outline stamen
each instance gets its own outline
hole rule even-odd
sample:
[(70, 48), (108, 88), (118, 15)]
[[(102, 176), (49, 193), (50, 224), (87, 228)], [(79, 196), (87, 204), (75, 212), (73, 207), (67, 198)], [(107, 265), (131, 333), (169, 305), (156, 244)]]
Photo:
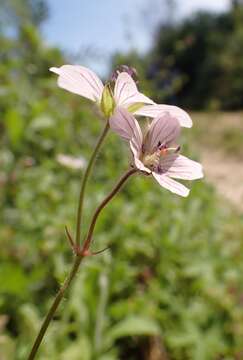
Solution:
[(180, 146), (174, 147), (169, 147), (165, 144), (161, 144), (160, 140), (157, 146), (157, 150), (155, 150), (155, 152), (151, 154), (146, 154), (146, 150), (144, 144), (142, 146), (142, 159), (141, 159), (145, 166), (146, 166), (152, 171), (156, 171), (159, 173), (163, 173), (164, 171), (160, 164), (160, 158), (168, 155), (173, 154), (171, 155), (178, 153), (180, 150)]
[(159, 174), (162, 174), (163, 173), (163, 169), (162, 169), (161, 165), (158, 165), (157, 170)]
[(160, 152), (160, 155), (164, 156), (165, 155), (171, 154), (175, 154), (179, 152), (181, 147), (180, 146), (174, 147), (169, 148), (169, 147), (164, 146), (159, 148)]
[(160, 155), (162, 155), (163, 156), (168, 154), (168, 150), (170, 149), (166, 148), (163, 148), (161, 149), (160, 150)]

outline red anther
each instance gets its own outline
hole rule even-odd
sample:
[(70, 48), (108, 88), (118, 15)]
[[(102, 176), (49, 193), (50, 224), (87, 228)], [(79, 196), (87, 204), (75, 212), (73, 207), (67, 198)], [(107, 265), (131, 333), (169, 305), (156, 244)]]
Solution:
[(168, 149), (167, 148), (163, 148), (160, 150), (160, 154), (163, 155), (167, 155), (168, 153)]

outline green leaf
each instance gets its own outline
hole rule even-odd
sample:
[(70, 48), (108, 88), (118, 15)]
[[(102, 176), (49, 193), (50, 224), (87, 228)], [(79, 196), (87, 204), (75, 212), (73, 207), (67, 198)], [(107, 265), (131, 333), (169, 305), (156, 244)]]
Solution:
[(65, 359), (74, 360), (78, 359), (81, 360), (90, 360), (91, 358), (91, 345), (87, 337), (82, 337), (79, 341), (72, 344), (61, 354), (60, 359), (61, 360), (67, 360)]
[(156, 322), (150, 319), (137, 316), (131, 316), (121, 321), (116, 325), (114, 326), (110, 332), (109, 331), (108, 337), (113, 340), (124, 337), (129, 336), (146, 336), (159, 335), (161, 332), (159, 327)]
[(37, 309), (31, 304), (26, 303), (21, 307), (19, 312), (21, 321), (21, 332), (26, 336), (30, 337), (37, 333), (40, 327), (41, 323), (38, 313)]
[(11, 264), (5, 263), (7, 264), (1, 264), (0, 268), (1, 288), (1, 292), (19, 296), (23, 295), (27, 289), (28, 283), (28, 278), (24, 273), (22, 269), (16, 264)]
[(18, 146), (22, 138), (24, 131), (24, 123), (23, 119), (19, 113), (14, 109), (9, 109), (6, 114), (5, 117), (5, 124), (7, 132), (9, 139), (13, 146)]
[(48, 114), (44, 114), (37, 117), (32, 121), (31, 126), (31, 130), (38, 131), (39, 131), (52, 128), (55, 126), (55, 123), (52, 117), (47, 115)]

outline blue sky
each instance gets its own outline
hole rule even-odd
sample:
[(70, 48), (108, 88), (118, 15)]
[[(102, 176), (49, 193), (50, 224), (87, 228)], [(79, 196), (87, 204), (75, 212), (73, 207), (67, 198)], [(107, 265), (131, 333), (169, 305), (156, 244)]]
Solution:
[[(43, 30), (46, 41), (51, 44), (59, 46), (71, 55), (75, 55), (78, 63), (80, 59), (88, 65), (92, 65), (98, 72), (104, 72), (107, 66), (110, 54), (117, 50), (126, 51), (132, 48), (136, 48), (140, 53), (145, 51), (151, 46), (151, 36), (153, 29), (152, 24), (169, 15), (165, 13), (161, 5), (162, 0), (52, 0), (48, 0), (50, 11), (50, 18), (46, 23)], [(178, 0), (175, 14), (176, 18), (187, 16), (199, 9), (208, 9), (212, 11), (225, 11), (229, 6), (230, 0)]]

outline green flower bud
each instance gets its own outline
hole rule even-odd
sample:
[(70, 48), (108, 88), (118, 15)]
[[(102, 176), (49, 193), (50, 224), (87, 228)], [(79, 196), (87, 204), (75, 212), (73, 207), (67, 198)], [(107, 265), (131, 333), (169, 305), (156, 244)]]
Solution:
[(104, 114), (106, 118), (109, 118), (113, 113), (115, 107), (115, 103), (114, 99), (110, 86), (109, 82), (108, 84), (106, 84), (103, 91), (100, 105), (101, 109)]

